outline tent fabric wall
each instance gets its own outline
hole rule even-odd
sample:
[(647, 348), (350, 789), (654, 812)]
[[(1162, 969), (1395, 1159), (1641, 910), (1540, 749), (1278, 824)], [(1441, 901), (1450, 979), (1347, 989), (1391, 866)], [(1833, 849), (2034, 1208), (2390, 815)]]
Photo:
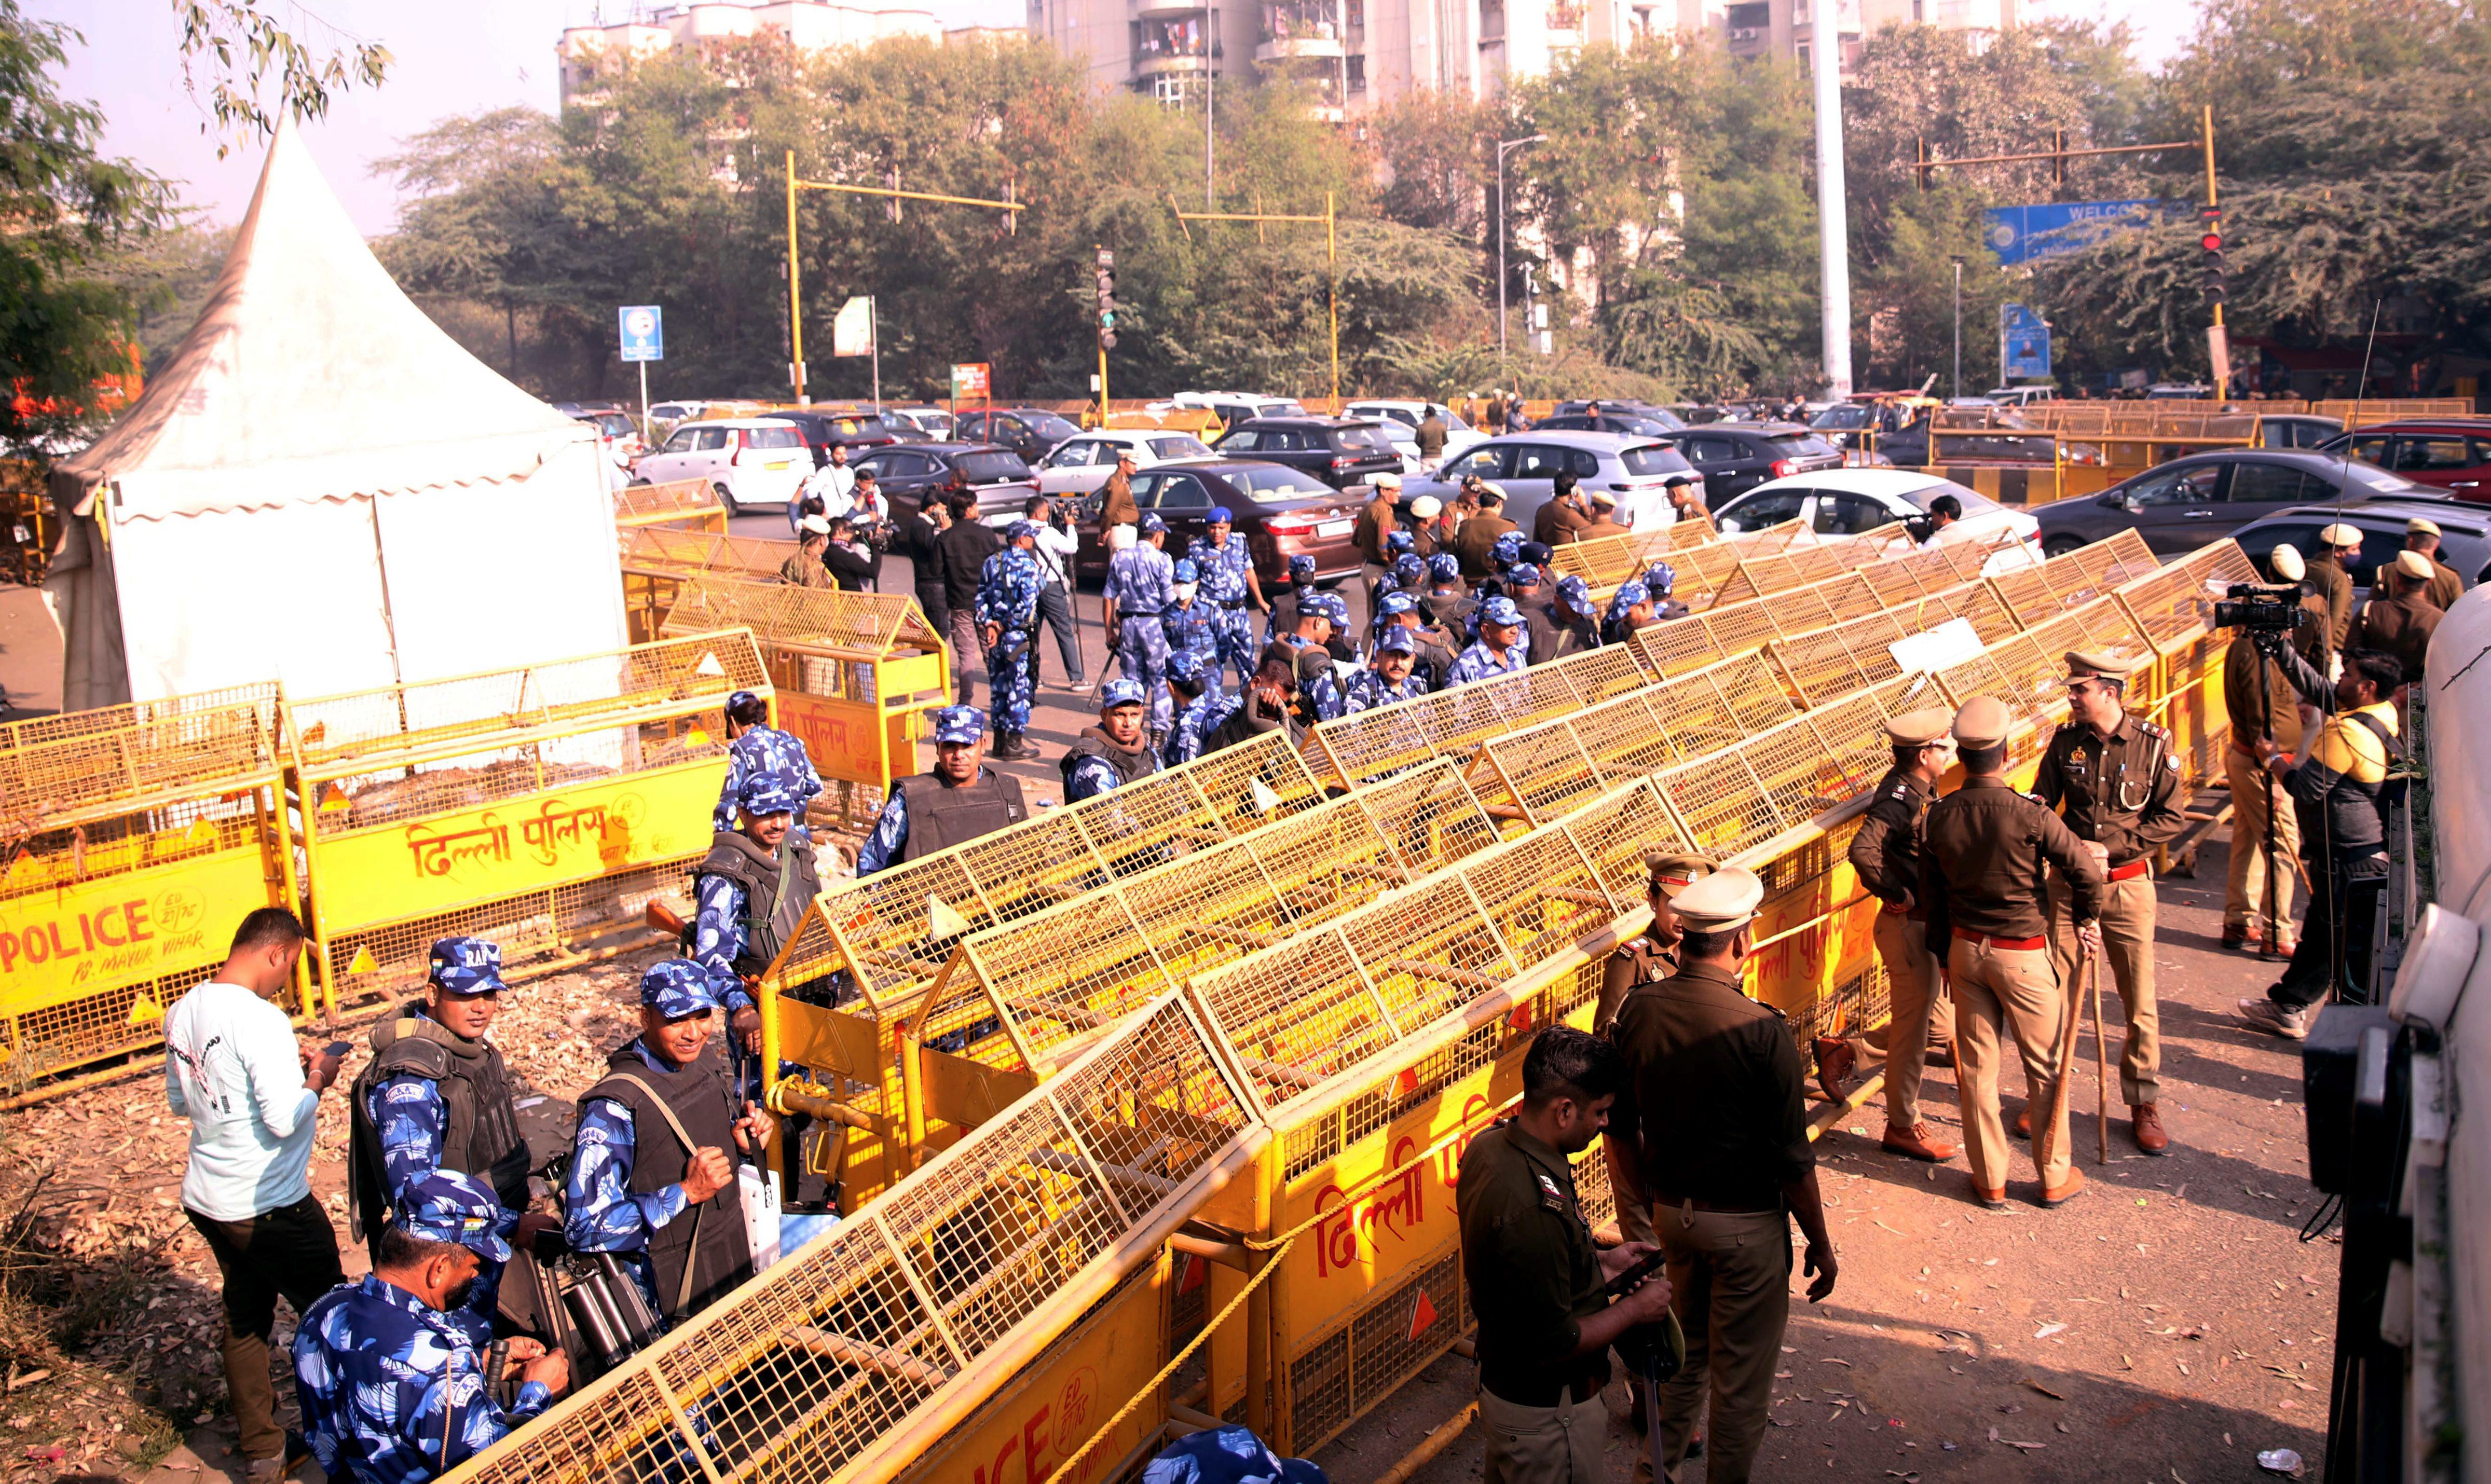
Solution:
[(510, 667), (624, 646), (628, 636), (614, 553), (612, 508), (594, 428), (559, 414), (469, 355), (402, 294), (363, 242), (289, 125), (279, 128), (235, 246), (196, 325), (136, 403), (90, 448), (56, 469), (52, 493), (67, 532), (47, 590), (65, 633), (64, 704), (83, 708), (278, 678), (298, 697)]

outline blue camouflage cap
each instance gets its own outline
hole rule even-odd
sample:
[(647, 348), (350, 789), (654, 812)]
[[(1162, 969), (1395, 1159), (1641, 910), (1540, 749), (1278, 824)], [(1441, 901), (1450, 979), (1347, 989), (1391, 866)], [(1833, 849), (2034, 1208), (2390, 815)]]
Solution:
[(1508, 566), (1519, 561), (1522, 539), (1518, 533), (1509, 531), (1497, 537), (1492, 548), (1492, 559), (1498, 564)]
[(1318, 595), (1321, 610), (1337, 628), (1346, 626), (1349, 621), (1348, 606), (1345, 598), (1337, 594), (1327, 593)]
[(1431, 555), (1427, 560), (1427, 569), (1432, 580), (1439, 582), (1451, 582), (1458, 579), (1460, 570), (1458, 559), (1453, 553), (1441, 551)]
[(984, 728), (984, 713), (976, 708), (955, 705), (940, 709), (934, 714), (935, 741), (939, 744), (975, 744), (981, 741)]
[(503, 954), (497, 944), (474, 937), (457, 937), (434, 941), (429, 951), (428, 982), (447, 993), (464, 996), (497, 993), (507, 987), (499, 974)]
[(1579, 575), (1568, 575), (1560, 579), (1556, 586), (1556, 594), (1571, 607), (1579, 611), (1589, 612), (1593, 606), (1593, 598), (1589, 583)]
[(1481, 626), (1519, 626), (1522, 622), (1522, 617), (1518, 608), (1509, 597), (1500, 596), (1487, 598), (1479, 609)]
[(1213, 506), (1206, 515), (1206, 525), (1233, 524), (1233, 513), (1226, 506)]
[(1375, 643), (1376, 653), (1392, 653), (1415, 655), (1417, 638), (1409, 628), (1399, 626), (1392, 626), (1384, 630)]
[(413, 1184), (391, 1223), (415, 1238), (463, 1245), (487, 1262), (507, 1263), (513, 1254), (498, 1231), (505, 1213), (494, 1191), (474, 1175), (440, 1169)]
[(1407, 552), (1415, 550), (1415, 536), (1407, 531), (1397, 529), (1389, 533), (1386, 538), (1387, 550), (1395, 553)]
[(1025, 538), (1036, 538), (1040, 529), (1036, 523), (1026, 519), (1012, 521), (1006, 531), (1006, 541), (1015, 541)]
[(1288, 570), (1291, 579), (1300, 579), (1311, 577), (1316, 569), (1316, 560), (1311, 554), (1300, 553), (1289, 558)]
[(1143, 512), (1137, 524), (1138, 533), (1145, 536), (1163, 532), (1167, 529), (1164, 518), (1155, 511)]
[(1178, 560), (1174, 565), (1174, 581), (1181, 583), (1193, 583), (1199, 581), (1199, 567), (1190, 558)]
[(1665, 595), (1674, 591), (1676, 576), (1674, 567), (1666, 562), (1655, 562), (1644, 574), (1641, 581), (1650, 593)]
[(1540, 567), (1528, 562), (1515, 565), (1506, 573), (1506, 580), (1509, 587), (1536, 587), (1542, 581)]
[(759, 698), (754, 692), (740, 689), (730, 693), (725, 705), (726, 711), (733, 712), (748, 703), (757, 702)]
[(1105, 683), (1099, 690), (1099, 710), (1104, 711), (1126, 705), (1141, 706), (1146, 704), (1146, 693), (1141, 684), (1129, 679), (1119, 679)]
[(694, 960), (681, 957), (658, 961), (643, 974), (639, 988), (640, 1004), (657, 1009), (663, 1018), (672, 1021), (706, 1010), (716, 1010), (720, 1005), (709, 971)]
[(1619, 585), (1610, 598), (1609, 612), (1611, 616), (1621, 615), (1636, 605), (1650, 600), (1650, 594), (1641, 582), (1628, 581)]
[(1396, 582), (1405, 585), (1417, 582), (1425, 576), (1426, 563), (1412, 552), (1405, 552), (1395, 558), (1391, 567), (1391, 574)]
[(1381, 617), (1389, 619), (1416, 611), (1419, 605), (1419, 599), (1412, 594), (1396, 591), (1385, 595), (1378, 605), (1378, 610)]
[(1168, 656), (1167, 671), (1170, 678), (1189, 685), (1200, 684), (1204, 672), (1203, 656), (1193, 650), (1179, 650)]
[(775, 814), (793, 814), (803, 811), (805, 800), (800, 781), (792, 771), (784, 769), (765, 769), (746, 776), (736, 796), (739, 809), (757, 818)]

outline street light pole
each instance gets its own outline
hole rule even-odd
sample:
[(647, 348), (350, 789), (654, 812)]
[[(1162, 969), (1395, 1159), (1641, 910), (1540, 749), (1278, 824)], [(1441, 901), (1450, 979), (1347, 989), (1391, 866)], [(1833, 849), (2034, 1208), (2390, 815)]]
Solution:
[(1961, 395), (1961, 364), (1962, 352), (1961, 330), (1961, 284), (1964, 260), (1960, 255), (1952, 257), (1953, 273), (1953, 362), (1952, 397), (1959, 399)]
[(1508, 359), (1508, 332), (1507, 205), (1505, 176), (1505, 160), (1509, 151), (1531, 143), (1544, 140), (1546, 134), (1540, 133), (1514, 140), (1499, 142), (1497, 147), (1498, 242), (1498, 315), (1501, 374), (1505, 368)]

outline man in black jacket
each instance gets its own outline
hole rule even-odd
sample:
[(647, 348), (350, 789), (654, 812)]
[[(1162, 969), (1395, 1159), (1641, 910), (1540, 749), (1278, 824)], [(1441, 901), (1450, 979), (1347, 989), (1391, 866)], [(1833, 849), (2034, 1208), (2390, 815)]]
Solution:
[(1298, 660), (1296, 652), (1285, 645), (1276, 643), (1265, 646), (1252, 681), (1241, 696), (1239, 705), (1226, 720), (1204, 736), (1201, 751), (1205, 754), (1249, 742), (1266, 733), (1285, 730), (1293, 748), (1303, 744), (1308, 720), (1307, 710), (1300, 696), (1297, 684)]
[(905, 520), (898, 523), (896, 543), (912, 564), (915, 597), (936, 633), (948, 633), (950, 607), (942, 566), (939, 539), (950, 524), (948, 509), (941, 501), (928, 498)]
[(969, 675), (968, 657), (982, 655), (983, 647), (976, 617), (976, 600), (985, 561), (1004, 547), (1001, 535), (978, 519), (978, 507), (974, 495), (961, 491), (949, 497), (950, 526), (936, 541), (948, 612), (947, 630), (958, 685), (957, 704), (970, 705), (974, 686)]

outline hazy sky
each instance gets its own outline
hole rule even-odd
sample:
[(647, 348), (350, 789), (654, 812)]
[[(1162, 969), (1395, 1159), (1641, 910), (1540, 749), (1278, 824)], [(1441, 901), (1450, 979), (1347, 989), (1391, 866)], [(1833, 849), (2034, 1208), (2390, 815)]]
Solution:
[[(514, 4), (392, 0), (328, 0), (309, 10), (276, 0), (272, 8), (299, 35), (317, 35), (327, 27), (388, 45), (396, 58), (385, 86), (335, 96), (328, 119), (306, 129), (307, 143), (358, 223), (367, 234), (387, 231), (395, 222), (396, 197), (391, 184), (368, 175), (370, 161), (393, 153), (398, 141), (442, 118), (513, 103), (552, 110), (558, 102), (553, 49), (563, 27), (590, 20), (591, 0), (521, 0)], [(84, 34), (60, 80), (65, 96), (100, 104), (107, 120), (105, 149), (181, 182), (185, 197), (219, 221), (235, 221), (247, 207), (260, 161), (258, 147), (237, 148), (220, 161), (206, 109), (185, 87), (179, 56), (180, 30), (170, 0), (25, 0), (29, 15), (69, 24)], [(2194, 25), (2196, 0), (2023, 0), (2024, 15), (2120, 16), (2137, 27), (2140, 54), (2151, 63), (2172, 53)], [(1019, 24), (1023, 0), (920, 0), (948, 23)], [(607, 0), (607, 14), (624, 15), (630, 0)]]

